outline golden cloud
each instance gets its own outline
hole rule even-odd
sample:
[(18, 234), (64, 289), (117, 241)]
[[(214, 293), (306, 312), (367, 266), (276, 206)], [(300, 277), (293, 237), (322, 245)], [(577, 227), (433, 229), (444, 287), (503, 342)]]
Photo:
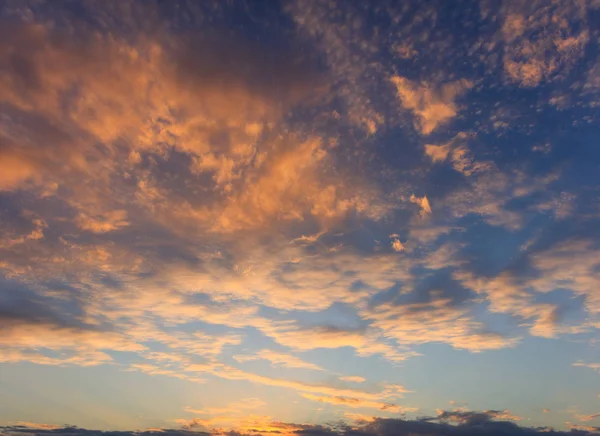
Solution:
[[(217, 45), (186, 38), (141, 39), (133, 45), (117, 39), (95, 35), (81, 41), (73, 41), (42, 26), (11, 26), (11, 38), (3, 38), (0, 57), (10, 68), (0, 79), (0, 89), (10, 105), (30, 118), (39, 117), (56, 131), (53, 137), (36, 137), (35, 129), (28, 135), (2, 129), (2, 171), (0, 189), (14, 189), (28, 181), (43, 186), (69, 187), (68, 197), (63, 189), (61, 196), (79, 213), (74, 223), (83, 230), (104, 233), (127, 225), (127, 211), (132, 197), (163, 225), (179, 221), (174, 230), (196, 231), (200, 228), (223, 232), (262, 228), (283, 221), (297, 221), (311, 215), (324, 223), (355, 210), (368, 214), (377, 210), (372, 205), (373, 195), (354, 183), (355, 189), (348, 189), (346, 181), (322, 177), (327, 168), (327, 149), (318, 137), (304, 138), (281, 125), (282, 115), (293, 105), (314, 96), (316, 77), (307, 66), (285, 61), (248, 44), (222, 40)], [(202, 188), (211, 192), (200, 205), (192, 196), (173, 195), (144, 163), (169, 158), (170, 149), (189, 157), (186, 170), (191, 180), (211, 178), (213, 183)], [(78, 99), (68, 98), (76, 90)], [(223, 49), (229, 53), (226, 60), (222, 53)]]
[(402, 76), (393, 76), (390, 80), (395, 85), (398, 97), (404, 107), (412, 111), (417, 119), (415, 126), (423, 135), (427, 135), (431, 133), (440, 125), (447, 122), (456, 116), (459, 108), (454, 100), (474, 85), (466, 80), (460, 80), (442, 85), (438, 90), (428, 83), (415, 83)]

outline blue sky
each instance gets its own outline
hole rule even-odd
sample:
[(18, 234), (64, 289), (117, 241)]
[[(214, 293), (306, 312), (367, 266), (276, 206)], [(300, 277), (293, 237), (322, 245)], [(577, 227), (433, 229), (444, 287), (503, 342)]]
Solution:
[(0, 1), (0, 432), (8, 434), (89, 434), (93, 431), (243, 433), (445, 434), (507, 429), (525, 433), (547, 429), (594, 433), (600, 429), (600, 151), (597, 145), (600, 92), (600, 5), (593, 1), (406, 2), (286, 1), (185, 2), (181, 1), (32, 2)]

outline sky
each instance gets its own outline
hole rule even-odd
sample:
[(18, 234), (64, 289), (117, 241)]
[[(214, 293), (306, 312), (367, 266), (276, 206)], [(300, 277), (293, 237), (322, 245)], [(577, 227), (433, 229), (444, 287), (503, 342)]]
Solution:
[(155, 0), (0, 1), (0, 435), (126, 436), (139, 435), (537, 436), (589, 435), (600, 432), (600, 4), (598, 0), (367, 1), (363, 0), (203, 1)]

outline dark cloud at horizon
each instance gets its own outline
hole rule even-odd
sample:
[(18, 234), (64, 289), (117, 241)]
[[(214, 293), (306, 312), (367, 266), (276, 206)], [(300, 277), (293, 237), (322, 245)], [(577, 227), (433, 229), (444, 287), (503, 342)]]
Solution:
[[(0, 431), (9, 436), (29, 435), (96, 436), (205, 436), (213, 435), (230, 436), (280, 434), (284, 435), (337, 436), (503, 436), (592, 436), (600, 433), (600, 427), (574, 427), (567, 431), (558, 431), (548, 427), (529, 427), (521, 426), (514, 422), (493, 420), (494, 416), (503, 414), (499, 411), (476, 412), (472, 411), (442, 411), (438, 417), (426, 417), (415, 420), (409, 420), (389, 418), (375, 418), (370, 422), (360, 422), (355, 425), (340, 423), (325, 425), (317, 425), (270, 422), (273, 428), (267, 431), (250, 427), (245, 431), (223, 431), (210, 432), (185, 429), (162, 429), (135, 431), (101, 431), (69, 426), (53, 428), (33, 428), (34, 423), (29, 426), (19, 425), (0, 427)], [(459, 417), (461, 424), (451, 424), (446, 421)]]

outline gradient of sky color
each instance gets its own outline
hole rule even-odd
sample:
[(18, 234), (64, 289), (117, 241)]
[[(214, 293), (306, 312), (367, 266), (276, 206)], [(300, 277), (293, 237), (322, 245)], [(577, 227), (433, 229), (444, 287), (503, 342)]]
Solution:
[(600, 4), (597, 0), (375, 1), (46, 1), (4, 0), (0, 2), (0, 434), (100, 434), (92, 430), (182, 434), (254, 434), (487, 435), (499, 431), (530, 435), (554, 428), (559, 434), (600, 432), (600, 98)]

